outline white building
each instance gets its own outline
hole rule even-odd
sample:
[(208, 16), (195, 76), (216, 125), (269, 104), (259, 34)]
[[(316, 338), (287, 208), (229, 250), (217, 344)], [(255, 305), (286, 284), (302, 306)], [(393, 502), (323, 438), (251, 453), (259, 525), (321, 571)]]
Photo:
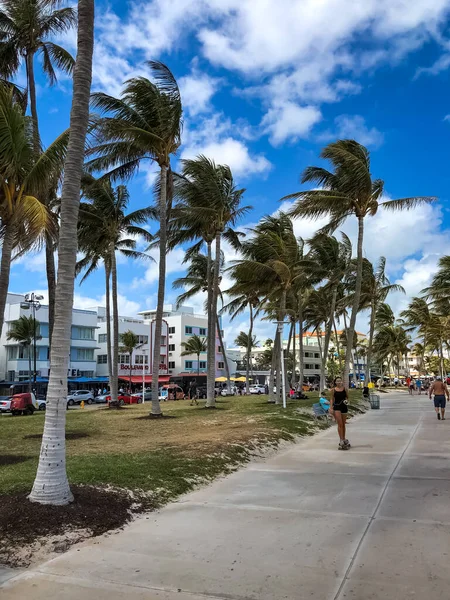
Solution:
[[(6, 340), (12, 322), (23, 316), (32, 316), (32, 311), (25, 301), (25, 297), (20, 294), (8, 293), (5, 311), (4, 325), (0, 341), (0, 378), (8, 382), (28, 380), (30, 376), (29, 367), (28, 352), (31, 352), (33, 362), (33, 347), (29, 349), (12, 340)], [(95, 376), (96, 368), (95, 356), (96, 344), (97, 315), (96, 311), (87, 310), (73, 309), (72, 318), (70, 356), (68, 378), (91, 378)], [(49, 335), (48, 306), (42, 305), (36, 312), (36, 319), (40, 322), (39, 333), (41, 338), (36, 341), (36, 363), (37, 379), (43, 379), (48, 378), (50, 366), (49, 357)], [(34, 364), (32, 364), (32, 372), (34, 369)]]

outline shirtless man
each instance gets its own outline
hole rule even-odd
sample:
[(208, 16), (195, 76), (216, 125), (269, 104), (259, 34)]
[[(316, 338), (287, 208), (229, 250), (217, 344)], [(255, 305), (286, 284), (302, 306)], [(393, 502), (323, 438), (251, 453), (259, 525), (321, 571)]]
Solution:
[(432, 394), (434, 394), (434, 405), (438, 420), (445, 420), (445, 412), (446, 400), (450, 400), (448, 387), (442, 380), (442, 379), (439, 375), (432, 384), (429, 389), (429, 398), (431, 399)]

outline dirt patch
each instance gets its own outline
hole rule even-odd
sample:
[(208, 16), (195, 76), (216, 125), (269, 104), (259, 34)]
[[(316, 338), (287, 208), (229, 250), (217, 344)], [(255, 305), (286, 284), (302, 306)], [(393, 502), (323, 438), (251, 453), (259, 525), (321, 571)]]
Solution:
[[(74, 440), (81, 439), (89, 437), (89, 434), (82, 432), (66, 432), (65, 437), (66, 440)], [(23, 439), (37, 439), (41, 440), (42, 438), (42, 434), (31, 434), (29, 435), (23, 436)]]
[(175, 419), (178, 417), (175, 415), (160, 414), (156, 419), (155, 417), (150, 415), (146, 415), (134, 418), (136, 419), (134, 420), (148, 420), (155, 421), (171, 419)]
[(24, 455), (0, 455), (0, 466), (14, 465), (17, 464), (24, 462), (34, 457), (30, 456)]
[(0, 513), (0, 562), (14, 567), (27, 566), (35, 559), (34, 554), (44, 546), (47, 552), (65, 552), (71, 545), (90, 537), (94, 537), (123, 526), (134, 514), (156, 508), (150, 497), (144, 496), (140, 497), (122, 490), (109, 490), (88, 486), (73, 487), (74, 502), (66, 506), (50, 506), (31, 503), (25, 493), (20, 494), (0, 495), (0, 502), (2, 509)]

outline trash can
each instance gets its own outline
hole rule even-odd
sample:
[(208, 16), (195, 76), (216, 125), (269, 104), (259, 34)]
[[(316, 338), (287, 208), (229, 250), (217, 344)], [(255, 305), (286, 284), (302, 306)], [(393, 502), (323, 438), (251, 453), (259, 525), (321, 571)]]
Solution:
[(369, 401), (372, 409), (380, 409), (380, 396), (377, 394), (370, 394), (369, 397)]

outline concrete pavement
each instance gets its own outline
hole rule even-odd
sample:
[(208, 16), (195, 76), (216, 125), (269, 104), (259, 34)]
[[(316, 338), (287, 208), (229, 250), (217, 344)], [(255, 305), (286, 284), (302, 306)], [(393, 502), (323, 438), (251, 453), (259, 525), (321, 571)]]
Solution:
[(299, 443), (261, 463), (255, 463), (224, 479), (188, 495), (161, 511), (139, 519), (119, 533), (93, 541), (6, 582), (0, 590), (1, 600), (227, 600), (303, 600), (401, 600), (405, 599), (448, 600), (450, 585), (450, 420), (437, 421), (430, 402), (425, 396), (412, 398), (403, 393), (390, 393), (381, 397), (382, 408), (351, 421), (348, 434), (353, 446), (349, 452), (338, 452), (336, 427)]

